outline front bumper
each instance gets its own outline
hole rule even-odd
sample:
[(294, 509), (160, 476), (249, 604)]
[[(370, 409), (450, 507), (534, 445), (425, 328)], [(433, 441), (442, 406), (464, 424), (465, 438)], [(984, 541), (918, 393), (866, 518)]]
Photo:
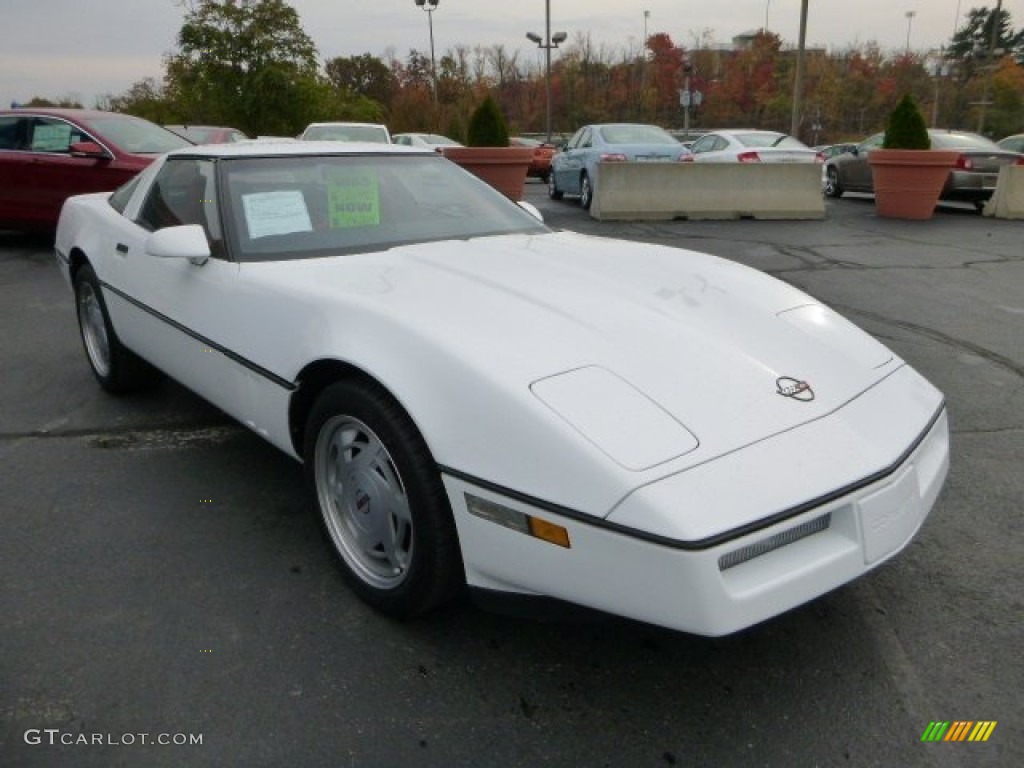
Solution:
[[(458, 527), (469, 586), (495, 591), (547, 596), (689, 633), (716, 636), (732, 633), (787, 611), (855, 579), (898, 553), (911, 541), (932, 508), (948, 472), (949, 444), (947, 414), (941, 409), (909, 453), (904, 453), (886, 472), (820, 504), (743, 533), (700, 543), (664, 540), (608, 522), (590, 519), (549, 506), (450, 473), (443, 476)], [(566, 528), (572, 545), (566, 550), (471, 515), (465, 502), (468, 493)], [(749, 487), (747, 493), (757, 495), (757, 488)]]

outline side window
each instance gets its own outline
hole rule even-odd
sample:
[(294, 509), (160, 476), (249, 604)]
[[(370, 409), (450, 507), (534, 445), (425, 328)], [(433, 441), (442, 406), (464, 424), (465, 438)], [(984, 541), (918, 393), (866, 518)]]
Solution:
[(567, 149), (574, 149), (578, 147), (583, 134), (585, 129), (580, 128), (574, 135), (570, 140), (567, 145)]
[(69, 153), (71, 144), (83, 141), (93, 141), (93, 138), (77, 127), (57, 118), (45, 117), (37, 117), (32, 120), (31, 135), (29, 141), (29, 149), (34, 152)]
[(691, 150), (695, 153), (702, 153), (710, 150), (715, 137), (711, 136), (706, 136), (699, 139), (692, 145)]
[(125, 209), (139, 182), (139, 176), (137, 175), (114, 191), (108, 199), (109, 204), (119, 213), (123, 214)]
[(585, 128), (580, 138), (579, 144), (580, 148), (587, 148), (592, 146), (591, 128)]
[(197, 224), (204, 228), (214, 257), (225, 258), (222, 234), (220, 230), (215, 181), (215, 164), (209, 160), (189, 159), (169, 159), (154, 178), (150, 191), (139, 213), (136, 223), (151, 231), (173, 226)]
[(28, 148), (28, 130), (31, 120), (30, 118), (13, 115), (0, 116), (0, 150), (23, 150)]

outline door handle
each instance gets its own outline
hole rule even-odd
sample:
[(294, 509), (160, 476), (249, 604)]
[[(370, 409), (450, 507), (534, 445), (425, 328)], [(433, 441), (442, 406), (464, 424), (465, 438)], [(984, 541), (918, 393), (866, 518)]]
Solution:
[(129, 250), (128, 244), (121, 243), (117, 243), (116, 248), (117, 252), (123, 254), (127, 254)]

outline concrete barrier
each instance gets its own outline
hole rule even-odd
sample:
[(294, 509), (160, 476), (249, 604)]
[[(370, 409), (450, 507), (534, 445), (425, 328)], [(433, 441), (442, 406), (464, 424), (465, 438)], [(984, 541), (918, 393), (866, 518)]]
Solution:
[(983, 215), (1006, 219), (1024, 219), (1024, 166), (1018, 165), (1001, 167), (996, 187), (992, 196), (983, 209)]
[(748, 217), (758, 219), (824, 219), (825, 211), (822, 189), (822, 166), (817, 163), (664, 163), (614, 162), (598, 164), (595, 182), (595, 193), (590, 212), (595, 219), (611, 220), (732, 219)]

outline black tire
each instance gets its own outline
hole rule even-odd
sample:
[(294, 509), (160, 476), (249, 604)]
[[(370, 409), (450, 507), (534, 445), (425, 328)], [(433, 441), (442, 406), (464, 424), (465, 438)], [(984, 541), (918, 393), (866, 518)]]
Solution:
[(400, 405), (378, 386), (358, 381), (344, 381), (330, 385), (318, 396), (307, 421), (304, 441), (305, 479), (319, 512), (323, 530), (338, 557), (345, 580), (361, 599), (385, 615), (403, 619), (422, 614), (457, 597), (465, 589), (464, 570), (453, 516), (438, 470), (420, 433)]
[(839, 180), (837, 168), (830, 166), (826, 168), (825, 176), (824, 191), (827, 196), (835, 198), (839, 198), (843, 195), (844, 190)]
[(556, 201), (563, 199), (564, 192), (558, 188), (554, 173), (550, 173), (546, 181), (548, 189), (549, 198)]
[(580, 179), (580, 204), (582, 208), (587, 209), (591, 207), (593, 195), (593, 190), (589, 176), (586, 172), (582, 172)]
[(122, 345), (113, 329), (99, 282), (92, 267), (85, 263), (75, 274), (74, 283), (76, 307), (80, 335), (92, 372), (102, 388), (111, 394), (124, 394), (146, 388), (160, 380), (162, 374)]

